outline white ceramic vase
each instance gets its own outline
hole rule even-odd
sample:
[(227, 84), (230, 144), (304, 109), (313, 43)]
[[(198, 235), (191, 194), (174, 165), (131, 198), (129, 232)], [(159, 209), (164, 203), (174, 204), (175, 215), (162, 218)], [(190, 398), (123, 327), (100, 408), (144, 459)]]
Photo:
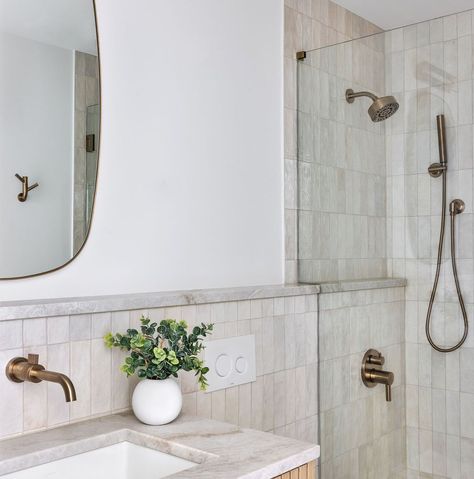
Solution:
[(163, 425), (172, 422), (180, 413), (182, 406), (182, 393), (179, 385), (172, 377), (164, 380), (155, 380), (145, 379), (139, 382), (135, 388), (132, 398), (132, 406), (135, 416), (143, 423), (150, 425)]

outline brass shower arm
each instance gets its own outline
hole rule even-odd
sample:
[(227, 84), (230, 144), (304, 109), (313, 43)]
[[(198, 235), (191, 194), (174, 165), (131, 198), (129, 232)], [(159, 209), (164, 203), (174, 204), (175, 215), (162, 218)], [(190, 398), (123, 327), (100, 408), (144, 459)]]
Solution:
[(355, 98), (363, 97), (367, 97), (375, 101), (379, 98), (374, 94), (370, 92), (366, 91), (355, 92), (351, 89), (346, 90), (346, 99), (349, 103), (353, 102)]

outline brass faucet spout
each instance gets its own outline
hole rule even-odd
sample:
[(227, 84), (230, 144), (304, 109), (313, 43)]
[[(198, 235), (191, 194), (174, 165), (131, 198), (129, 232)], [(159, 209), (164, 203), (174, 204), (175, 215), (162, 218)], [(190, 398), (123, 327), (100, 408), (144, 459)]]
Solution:
[(42, 381), (53, 382), (59, 384), (62, 388), (64, 392), (66, 402), (77, 401), (76, 392), (73, 384), (71, 380), (65, 375), (61, 373), (51, 371), (43, 370), (31, 370), (31, 376)]
[(38, 383), (42, 381), (53, 382), (59, 384), (62, 388), (64, 392), (66, 402), (76, 401), (77, 398), (74, 386), (71, 380), (65, 375), (61, 373), (46, 370), (39, 362), (39, 358), (37, 354), (29, 354), (28, 359), (21, 357), (14, 358), (6, 365), (6, 375), (11, 381), (19, 383), (27, 381), (27, 382)]

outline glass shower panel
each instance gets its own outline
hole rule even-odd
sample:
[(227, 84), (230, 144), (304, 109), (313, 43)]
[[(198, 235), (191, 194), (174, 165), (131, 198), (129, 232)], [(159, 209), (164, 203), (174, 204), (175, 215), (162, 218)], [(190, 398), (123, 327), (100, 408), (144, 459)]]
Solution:
[[(367, 291), (367, 303), (350, 308), (350, 320), (345, 322), (336, 306), (321, 309), (319, 334), (321, 470), (323, 479), (374, 477), (463, 479), (474, 477), (474, 324), (474, 223), (473, 206), (474, 52), (473, 10), (454, 15), (311, 51), (298, 64), (298, 277), (304, 283), (384, 277), (402, 277), (408, 279), (401, 322), (398, 314), (387, 320), (389, 306), (382, 300), (380, 319), (367, 309), (373, 294)], [(457, 197), (465, 202), (465, 211), (455, 219), (459, 277), (472, 329), (461, 350), (446, 354), (432, 349), (425, 336), (425, 318), (436, 266), (440, 221), (442, 181), (429, 176), (428, 167), (439, 160), (436, 115), (445, 115), (448, 164), (447, 204)], [(462, 335), (463, 322), (450, 265), (449, 247), (442, 258), (440, 283), (433, 310), (431, 330), (436, 343), (446, 346), (455, 344)], [(360, 362), (367, 346), (401, 352), (402, 373), (398, 374), (399, 391), (391, 403), (385, 403), (383, 390), (363, 388), (360, 378)], [(358, 96), (352, 104), (346, 101), (346, 90), (367, 91), (379, 97), (394, 95), (401, 108), (384, 122), (373, 122), (367, 111), (374, 100)], [(384, 341), (391, 333), (381, 336), (380, 344), (374, 344), (383, 322), (400, 325), (401, 346)], [(351, 342), (344, 354), (336, 354), (330, 346), (345, 334), (341, 324), (350, 325)]]
[(386, 215), (385, 196), (386, 176), (385, 153), (385, 123), (373, 123), (367, 114), (371, 102), (364, 98), (357, 99), (351, 104), (345, 100), (346, 89), (365, 90), (382, 94), (385, 88), (384, 34), (308, 52), (305, 60), (298, 62), (298, 173), (299, 189), (298, 252), (299, 280), (304, 283), (386, 276)]

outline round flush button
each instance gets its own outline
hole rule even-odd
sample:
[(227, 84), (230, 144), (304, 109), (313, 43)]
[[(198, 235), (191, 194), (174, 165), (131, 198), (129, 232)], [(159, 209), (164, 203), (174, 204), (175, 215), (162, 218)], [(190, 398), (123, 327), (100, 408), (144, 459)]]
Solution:
[(235, 366), (236, 371), (241, 374), (245, 373), (247, 370), (248, 365), (247, 360), (243, 357), (241, 356), (236, 359)]
[(226, 354), (222, 354), (217, 357), (215, 365), (216, 371), (216, 372), (220, 377), (224, 377), (228, 376), (231, 370), (231, 361), (230, 357)]

